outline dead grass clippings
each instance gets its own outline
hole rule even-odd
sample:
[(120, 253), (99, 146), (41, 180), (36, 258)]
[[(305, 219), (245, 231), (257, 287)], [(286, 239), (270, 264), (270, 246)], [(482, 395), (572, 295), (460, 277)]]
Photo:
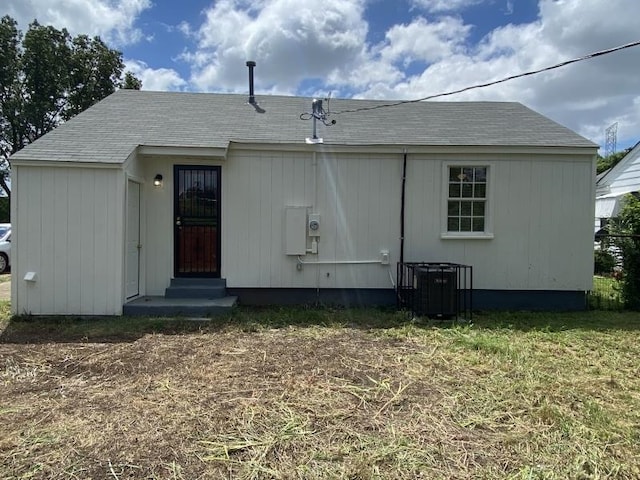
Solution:
[[(609, 379), (605, 374), (608, 360), (592, 358), (600, 363), (572, 373), (544, 365), (551, 351), (560, 364), (575, 365), (579, 344), (567, 356), (552, 338), (538, 350), (499, 335), (474, 337), (474, 331), (425, 329), (407, 332), (336, 327), (309, 326), (245, 331), (229, 329), (180, 335), (146, 334), (134, 342), (86, 343), (0, 344), (0, 478), (283, 478), (335, 478), (354, 479), (397, 478), (633, 478), (639, 448), (632, 442), (636, 416), (621, 416), (618, 408), (637, 405), (638, 379)], [(588, 376), (593, 371), (600, 378), (599, 396), (590, 396)], [(627, 356), (616, 353), (613, 363), (627, 366)], [(639, 353), (628, 345), (627, 355)]]

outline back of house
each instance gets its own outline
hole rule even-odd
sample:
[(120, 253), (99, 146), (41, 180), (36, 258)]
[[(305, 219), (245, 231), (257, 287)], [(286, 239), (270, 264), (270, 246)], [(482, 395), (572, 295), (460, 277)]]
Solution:
[(332, 99), (321, 104), (303, 97), (265, 96), (250, 100), (244, 95), (152, 92), (120, 90), (12, 156), (13, 200), (12, 308), (14, 313), (93, 315), (121, 315), (140, 303), (164, 305), (164, 312), (173, 313), (170, 306), (189, 298), (236, 297), (241, 304), (330, 302), (344, 304), (388, 304), (396, 302), (397, 262), (443, 262), (473, 266), (474, 309), (577, 309), (585, 307), (585, 292), (591, 288), (593, 261), (594, 164), (597, 145), (520, 104), (504, 102), (419, 102), (390, 106), (380, 101)]

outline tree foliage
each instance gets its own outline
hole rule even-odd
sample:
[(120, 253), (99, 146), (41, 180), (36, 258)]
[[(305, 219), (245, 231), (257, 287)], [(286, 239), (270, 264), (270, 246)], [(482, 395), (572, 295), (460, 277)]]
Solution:
[(622, 160), (631, 149), (630, 148), (612, 154), (605, 157), (598, 155), (597, 162), (597, 175), (613, 167)]
[(127, 89), (140, 90), (142, 86), (142, 81), (140, 80), (136, 77), (130, 72), (126, 72), (125, 74), (124, 81), (122, 87), (123, 89)]
[(128, 71), (123, 78), (124, 65), (121, 52), (111, 49), (98, 37), (89, 37), (85, 35), (71, 36), (66, 29), (59, 30), (51, 26), (43, 26), (36, 21), (32, 22), (24, 36), (17, 26), (17, 22), (9, 16), (4, 16), (0, 22), (0, 186), (10, 196), (7, 182), (9, 171), (8, 157), (50, 131), (62, 122), (71, 118), (112, 93), (119, 87), (141, 89), (141, 82)]
[(619, 215), (613, 224), (612, 234), (625, 235), (617, 239), (616, 244), (621, 250), (623, 261), (624, 277), (622, 281), (622, 296), (628, 308), (640, 309), (640, 200), (637, 195), (631, 194), (627, 194), (624, 200), (624, 204)]

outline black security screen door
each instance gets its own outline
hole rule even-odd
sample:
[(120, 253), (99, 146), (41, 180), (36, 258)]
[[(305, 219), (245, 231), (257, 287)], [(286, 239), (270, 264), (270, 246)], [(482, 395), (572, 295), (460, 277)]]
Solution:
[(186, 166), (174, 166), (174, 184), (175, 192), (174, 219), (175, 257), (174, 273), (176, 277), (220, 277), (220, 167)]

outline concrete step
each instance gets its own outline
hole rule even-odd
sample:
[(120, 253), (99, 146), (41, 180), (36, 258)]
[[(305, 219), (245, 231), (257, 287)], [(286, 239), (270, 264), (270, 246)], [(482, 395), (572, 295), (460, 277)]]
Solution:
[(220, 298), (213, 299), (191, 298), (167, 298), (159, 296), (147, 296), (139, 298), (127, 303), (123, 307), (123, 315), (130, 316), (155, 316), (159, 317), (176, 316), (188, 317), (199, 316), (211, 316), (227, 313), (237, 304), (237, 297), (233, 296), (227, 296)]
[(170, 281), (170, 286), (209, 286), (213, 287), (220, 286), (226, 287), (226, 278), (190, 278), (180, 277), (178, 278), (172, 278)]
[(171, 280), (170, 286), (165, 289), (165, 298), (185, 298), (194, 299), (198, 298), (205, 299), (212, 299), (226, 297), (226, 279), (214, 278), (175, 278)]
[(209, 286), (171, 286), (165, 289), (165, 297), (179, 299), (179, 298), (190, 299), (213, 299), (225, 297), (227, 295), (225, 286), (217, 286), (213, 287)]

